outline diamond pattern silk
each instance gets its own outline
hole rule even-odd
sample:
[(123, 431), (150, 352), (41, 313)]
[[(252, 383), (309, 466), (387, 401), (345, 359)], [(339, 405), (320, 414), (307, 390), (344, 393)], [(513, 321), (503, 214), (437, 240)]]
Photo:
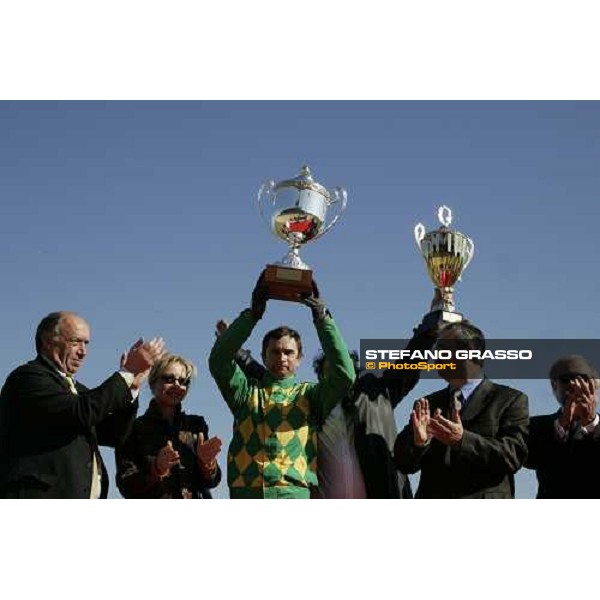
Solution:
[(251, 400), (238, 417), (239, 426), (235, 429), (228, 455), (228, 479), (230, 488), (267, 488), (277, 486), (295, 485), (299, 486), (316, 485), (316, 427), (311, 418), (309, 401), (305, 395), (306, 383), (300, 383), (287, 387), (276, 385), (262, 389), (262, 395), (258, 389), (254, 390)]

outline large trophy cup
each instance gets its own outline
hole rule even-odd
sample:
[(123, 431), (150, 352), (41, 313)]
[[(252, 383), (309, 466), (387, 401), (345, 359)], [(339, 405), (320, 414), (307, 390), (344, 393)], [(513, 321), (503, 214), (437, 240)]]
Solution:
[(462, 233), (449, 228), (452, 221), (452, 211), (446, 206), (441, 206), (438, 210), (438, 219), (442, 226), (438, 229), (427, 233), (423, 224), (417, 224), (414, 230), (415, 238), (420, 251), (424, 259), (428, 273), (435, 286), (439, 291), (440, 301), (426, 317), (423, 322), (434, 330), (445, 323), (457, 322), (463, 319), (462, 315), (456, 311), (453, 297), (455, 284), (461, 277), (462, 272), (466, 269), (473, 257), (475, 246), (473, 240)]
[[(289, 250), (286, 256), (277, 263), (267, 265), (265, 272), (265, 282), (270, 298), (291, 301), (299, 301), (304, 296), (312, 293), (312, 270), (302, 260), (298, 254), (301, 246), (320, 237), (330, 230), (338, 221), (347, 206), (347, 192), (339, 186), (329, 190), (313, 179), (309, 167), (305, 165), (301, 169), (297, 178), (277, 182), (270, 180), (262, 185), (258, 194), (259, 209), (263, 218), (273, 233), (289, 245)], [(335, 216), (327, 222), (327, 211), (332, 206), (336, 207)]]

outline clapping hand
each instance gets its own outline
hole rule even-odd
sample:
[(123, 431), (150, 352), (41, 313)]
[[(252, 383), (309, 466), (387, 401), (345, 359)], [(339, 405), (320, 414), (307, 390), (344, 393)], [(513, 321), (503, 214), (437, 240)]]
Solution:
[(564, 398), (563, 409), (558, 421), (560, 425), (565, 431), (569, 431), (574, 421), (578, 421), (584, 428), (595, 420), (597, 406), (596, 387), (595, 380), (577, 376), (564, 388)]
[(171, 441), (168, 441), (166, 445), (160, 450), (155, 460), (155, 467), (157, 473), (161, 479), (169, 475), (172, 467), (178, 464), (180, 460), (180, 454), (174, 449)]
[(430, 421), (429, 427), (429, 431), (433, 437), (445, 445), (450, 446), (458, 444), (462, 439), (464, 431), (460, 416), (460, 412), (456, 405), (452, 405), (450, 412), (450, 419), (446, 419), (442, 414), (440, 408), (436, 409), (433, 416)]
[(154, 364), (162, 356), (165, 351), (165, 343), (163, 339), (156, 337), (146, 343), (141, 337), (121, 358), (121, 367), (137, 376), (149, 370)]
[(428, 400), (423, 397), (415, 402), (410, 418), (410, 422), (412, 426), (414, 443), (418, 446), (423, 446), (427, 444), (431, 437), (428, 430), (430, 421), (430, 410)]
[[(134, 377), (133, 381), (131, 385), (131, 390), (138, 390), (141, 386), (144, 381), (150, 373), (150, 368), (144, 371), (137, 373)], [(125, 368), (129, 352), (126, 352), (122, 354), (120, 362), (120, 369), (127, 369)], [(132, 349), (142, 344), (144, 340), (140, 339), (133, 345)]]
[(203, 475), (208, 476), (213, 476), (217, 466), (216, 458), (220, 451), (222, 446), (222, 441), (216, 436), (205, 441), (203, 433), (199, 433), (196, 449), (196, 453), (198, 466)]
[(568, 398), (570, 397), (571, 401), (574, 406), (573, 417), (579, 421), (580, 425), (584, 427), (593, 422), (596, 416), (597, 402), (595, 380), (578, 376), (569, 386), (567, 393)]

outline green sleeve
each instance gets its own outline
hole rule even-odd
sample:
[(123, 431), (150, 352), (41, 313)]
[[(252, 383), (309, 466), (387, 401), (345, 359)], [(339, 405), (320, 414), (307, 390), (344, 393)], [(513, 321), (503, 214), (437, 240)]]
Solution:
[(252, 333), (256, 321), (249, 310), (245, 310), (239, 316), (216, 340), (209, 356), (209, 369), (231, 411), (235, 415), (240, 408), (246, 404), (249, 390), (248, 378), (236, 363), (235, 358), (237, 352)]
[(322, 322), (316, 323), (317, 331), (325, 357), (330, 367), (326, 376), (317, 384), (308, 391), (312, 409), (317, 415), (319, 422), (322, 423), (337, 403), (349, 393), (355, 380), (355, 374), (354, 365), (344, 341), (333, 319), (328, 315)]

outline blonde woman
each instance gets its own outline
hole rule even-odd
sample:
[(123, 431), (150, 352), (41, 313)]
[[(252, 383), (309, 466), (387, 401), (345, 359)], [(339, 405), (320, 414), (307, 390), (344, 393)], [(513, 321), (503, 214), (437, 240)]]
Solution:
[(124, 498), (179, 498), (192, 499), (211, 498), (210, 489), (220, 484), (221, 472), (216, 459), (222, 443), (218, 437), (209, 438), (207, 422), (200, 416), (186, 414), (182, 409), (182, 403), (188, 393), (192, 380), (197, 375), (197, 368), (190, 361), (178, 355), (168, 354), (155, 363), (149, 375), (148, 381), (153, 397), (145, 414), (135, 420), (131, 433), (123, 447), (117, 450), (117, 485)]

